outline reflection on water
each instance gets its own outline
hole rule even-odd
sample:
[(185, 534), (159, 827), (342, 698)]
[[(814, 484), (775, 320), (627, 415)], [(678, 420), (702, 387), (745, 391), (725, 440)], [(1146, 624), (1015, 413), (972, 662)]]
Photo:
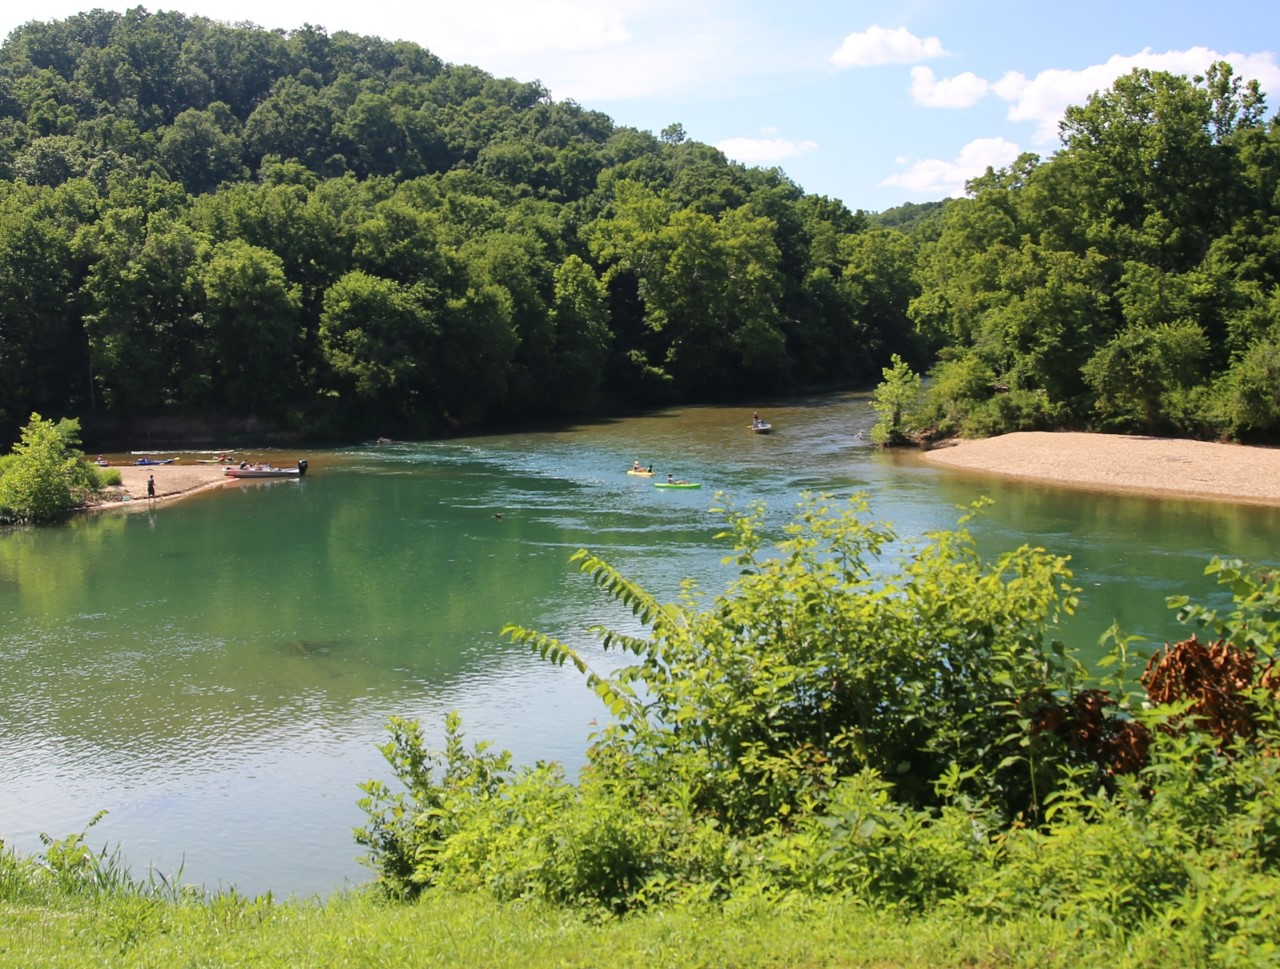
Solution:
[[(986, 493), (996, 502), (972, 528), (986, 554), (1030, 542), (1071, 556), (1086, 606), (1063, 632), (1071, 644), (1089, 651), (1112, 621), (1159, 641), (1179, 633), (1162, 600), (1175, 591), (1217, 595), (1201, 573), (1214, 553), (1266, 561), (1280, 524), (1276, 509), (1107, 496), (962, 476), (927, 467), (909, 454), (880, 453), (865, 442), (873, 416), (862, 398), (832, 395), (761, 409), (775, 433), (752, 435), (745, 408), (691, 408), (547, 431), (424, 443), (400, 442), (313, 456), (307, 479), (225, 489), (143, 515), (97, 515), (61, 528), (19, 530), (0, 536), (0, 839), (25, 851), (38, 849), (38, 832), (61, 835), (78, 829), (102, 807), (111, 813), (93, 832), (95, 845), (120, 842), (136, 868), (185, 869), (186, 880), (250, 892), (320, 893), (365, 877), (350, 830), (359, 823), (357, 782), (386, 773), (376, 749), (389, 714), (416, 716), (437, 739), (444, 712), (459, 709), (469, 738), (494, 740), (525, 762), (555, 758), (575, 767), (602, 708), (573, 671), (547, 665), (497, 635), (506, 622), (537, 628), (568, 641), (608, 668), (586, 630), (598, 622), (633, 630), (631, 618), (566, 564), (575, 548), (591, 547), (662, 599), (673, 599), (686, 576), (717, 592), (730, 577), (712, 508), (723, 491), (740, 505), (761, 500), (773, 524), (786, 520), (803, 490), (869, 494), (873, 512), (908, 537), (955, 525), (959, 509)], [(665, 491), (623, 472), (634, 461), (703, 485), (698, 491)]]

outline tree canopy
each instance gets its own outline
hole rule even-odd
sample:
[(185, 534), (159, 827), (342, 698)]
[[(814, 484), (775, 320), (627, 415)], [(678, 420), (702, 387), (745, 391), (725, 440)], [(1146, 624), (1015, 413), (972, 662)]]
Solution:
[(736, 165), (673, 122), (655, 136), (569, 101), (555, 102), (542, 86), (445, 63), (422, 46), (308, 26), (274, 31), (138, 7), (22, 25), (0, 47), (0, 426), (13, 432), (29, 412), (80, 414), (86, 430), (159, 419), (250, 419), (303, 434), (399, 427), (422, 433), (509, 419), (872, 383), (895, 357), (931, 380), (903, 438), (1066, 426), (1250, 440), (1280, 438), (1280, 130), (1259, 87), (1219, 61), (1195, 78), (1137, 69), (1064, 113), (1061, 150), (1045, 160), (1030, 154), (970, 181), (967, 197), (868, 214), (805, 192), (778, 170)]
[(571, 101), (554, 102), (539, 83), (494, 78), (473, 66), (449, 65), (422, 47), (313, 26), (273, 31), (140, 7), (24, 24), (0, 48), (0, 428), (37, 409), (81, 414), (87, 428), (162, 418), (242, 418), (338, 433), (392, 422), (423, 433), (484, 421), (784, 390), (818, 382), (868, 383), (908, 332), (910, 246), (885, 249), (884, 288), (863, 320), (856, 237), (868, 223), (835, 200), (807, 195), (778, 171), (738, 166), (673, 123), (658, 136), (622, 126)]
[(948, 434), (1069, 426), (1102, 430), (1261, 440), (1280, 437), (1280, 383), (1274, 379), (1280, 336), (1280, 193), (1280, 124), (1265, 118), (1265, 99), (1256, 82), (1245, 83), (1222, 61), (1195, 78), (1136, 69), (1067, 111), (1060, 126), (1063, 148), (1046, 161), (1030, 155), (970, 182), (968, 197), (946, 205), (936, 237), (922, 242), (910, 317), (938, 355), (927, 405), (918, 412), (916, 430)]

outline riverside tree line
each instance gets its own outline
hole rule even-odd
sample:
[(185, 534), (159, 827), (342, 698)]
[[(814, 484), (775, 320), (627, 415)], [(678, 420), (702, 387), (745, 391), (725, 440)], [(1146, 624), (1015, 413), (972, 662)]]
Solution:
[[(473, 67), (449, 65), (419, 46), (309, 27), (286, 33), (137, 8), (124, 14), (99, 11), (17, 29), (0, 50), (0, 419), (15, 429), (33, 412), (78, 414), (89, 434), (101, 419), (252, 417), (305, 430), (397, 425), (421, 431), (522, 417), (873, 379), (892, 352), (910, 353), (904, 253), (878, 244), (867, 217), (804, 192), (778, 171), (731, 165), (715, 148), (689, 141), (677, 124), (655, 138), (570, 102), (554, 102), (539, 84), (496, 79)], [(877, 280), (863, 270), (887, 259)]]
[(1277, 222), (1280, 134), (1259, 90), (1219, 62), (1198, 79), (1137, 70), (1065, 115), (1063, 150), (1047, 161), (1029, 155), (973, 181), (968, 198), (871, 215), (805, 192), (778, 170), (738, 166), (672, 124), (655, 137), (571, 102), (554, 102), (538, 83), (495, 78), (473, 67), (446, 64), (421, 46), (307, 26), (284, 32), (138, 8), (122, 14), (101, 10), (17, 29), (0, 49), (0, 424), (13, 434), (32, 412), (81, 417), (86, 433), (158, 419), (248, 419), (305, 433), (395, 426), (424, 433), (500, 420), (875, 382), (896, 353), (911, 373), (932, 373), (928, 395), (904, 412), (915, 433), (986, 433), (1025, 427), (1072, 426), (1267, 439), (1278, 429)]

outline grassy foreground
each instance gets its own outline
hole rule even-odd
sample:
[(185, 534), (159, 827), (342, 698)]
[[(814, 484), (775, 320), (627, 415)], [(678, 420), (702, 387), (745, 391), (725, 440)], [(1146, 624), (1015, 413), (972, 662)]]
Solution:
[(323, 902), (249, 900), (228, 895), (205, 901), (165, 900), (133, 896), (66, 896), (46, 901), (0, 902), (0, 967), (50, 967), (379, 966), (608, 966), (612, 967), (837, 966), (1163, 966), (1198, 963), (1167, 940), (1074, 939), (1063, 923), (1029, 920), (993, 925), (937, 913), (912, 918), (844, 899), (764, 901), (653, 912), (602, 923), (587, 922), (579, 914), (534, 904), (498, 903), (481, 896), (429, 895), (412, 904), (391, 903), (371, 894), (352, 893)]

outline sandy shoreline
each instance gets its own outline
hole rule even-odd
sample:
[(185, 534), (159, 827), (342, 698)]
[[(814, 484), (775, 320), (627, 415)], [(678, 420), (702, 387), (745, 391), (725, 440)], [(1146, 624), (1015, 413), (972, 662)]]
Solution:
[(964, 440), (921, 453), (923, 462), (939, 467), (986, 475), (995, 475), (1089, 490), (1258, 504), (1280, 505), (1280, 448), (1236, 445), (1187, 440), (1072, 432), (1019, 432), (988, 439)]
[(102, 496), (104, 500), (88, 506), (89, 510), (131, 509), (148, 507), (152, 502), (148, 501), (147, 486), (149, 477), (154, 477), (156, 494), (154, 503), (167, 502), (225, 486), (232, 480), (225, 477), (223, 465), (209, 464), (181, 464), (140, 466), (132, 464), (109, 465), (121, 475), (121, 487), (106, 490)]

